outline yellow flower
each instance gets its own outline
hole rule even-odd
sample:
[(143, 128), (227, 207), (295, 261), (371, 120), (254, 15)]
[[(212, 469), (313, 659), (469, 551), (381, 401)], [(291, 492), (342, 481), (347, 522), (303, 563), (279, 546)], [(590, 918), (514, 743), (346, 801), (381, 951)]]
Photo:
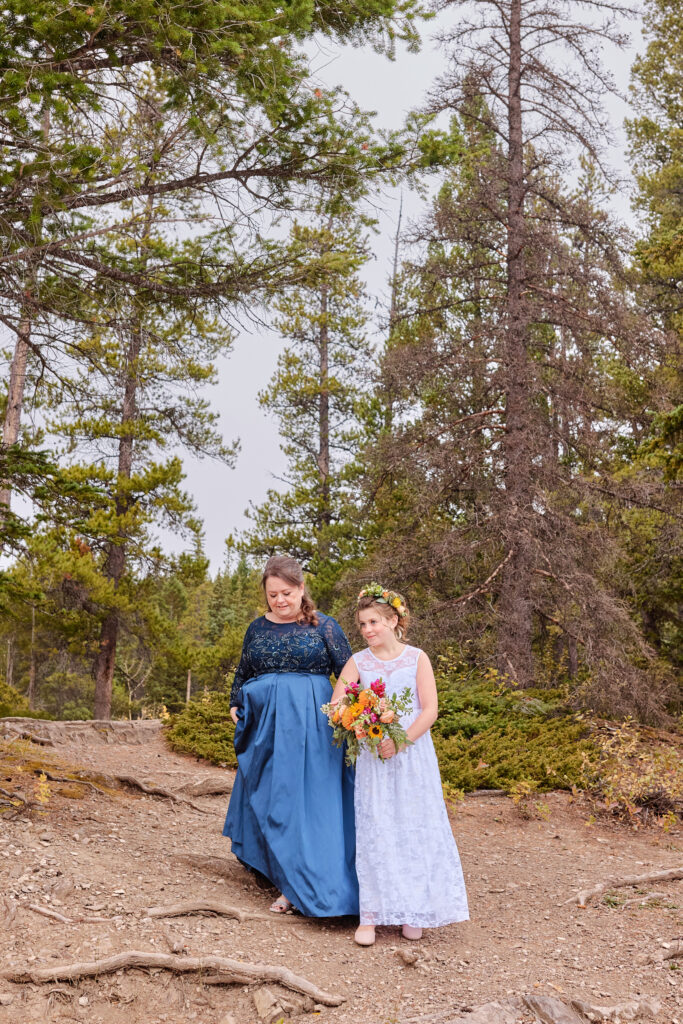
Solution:
[(374, 723), (368, 727), (368, 735), (373, 738), (381, 738), (383, 733), (381, 728), (379, 724)]
[(392, 606), (395, 608), (399, 609), (401, 606), (401, 602), (400, 600), (397, 596), (392, 602)]

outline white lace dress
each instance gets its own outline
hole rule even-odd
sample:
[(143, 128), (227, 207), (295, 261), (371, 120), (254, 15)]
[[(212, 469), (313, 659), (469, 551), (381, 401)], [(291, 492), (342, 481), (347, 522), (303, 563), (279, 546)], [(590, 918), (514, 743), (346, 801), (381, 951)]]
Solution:
[[(405, 750), (384, 762), (367, 751), (361, 752), (356, 764), (355, 790), (356, 862), (360, 893), (360, 923), (376, 925), (402, 924), (431, 928), (469, 919), (468, 906), (461, 864), (445, 806), (439, 770), (431, 735), (427, 732)], [(406, 729), (418, 715), (420, 708), (416, 685), (417, 665), (421, 650), (407, 645), (399, 657), (389, 661), (378, 660), (368, 648), (353, 656), (364, 688), (380, 677), (385, 682), (387, 694), (397, 693), (409, 686), (413, 694), (413, 710), (401, 718)]]

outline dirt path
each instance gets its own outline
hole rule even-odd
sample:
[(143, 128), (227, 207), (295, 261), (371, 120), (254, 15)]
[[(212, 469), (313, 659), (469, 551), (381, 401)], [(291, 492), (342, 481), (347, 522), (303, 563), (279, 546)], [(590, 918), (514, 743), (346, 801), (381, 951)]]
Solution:
[[(417, 1020), (445, 1021), (485, 1002), (522, 992), (608, 1004), (643, 997), (657, 998), (661, 1008), (642, 1017), (666, 1024), (683, 1024), (683, 959), (642, 966), (638, 960), (682, 934), (683, 880), (647, 886), (663, 895), (650, 903), (622, 905), (639, 894), (625, 888), (582, 909), (566, 901), (578, 890), (615, 875), (640, 874), (683, 864), (681, 831), (638, 833), (607, 823), (587, 823), (588, 811), (560, 792), (544, 798), (546, 819), (525, 820), (507, 798), (472, 797), (451, 814), (468, 884), (472, 921), (428, 933), (418, 945), (401, 939), (398, 929), (381, 929), (374, 948), (355, 947), (352, 920), (314, 921), (295, 916), (245, 920), (200, 916), (144, 920), (143, 908), (190, 899), (217, 899), (251, 912), (265, 911), (271, 899), (236, 862), (221, 834), (227, 796), (197, 797), (206, 814), (187, 805), (123, 790), (108, 794), (51, 785), (48, 803), (34, 820), (0, 818), (0, 887), (8, 911), (0, 932), (0, 974), (16, 966), (38, 967), (99, 958), (127, 949), (167, 953), (174, 947), (189, 955), (209, 954), (288, 967), (323, 989), (346, 997), (342, 1006), (303, 1009), (295, 998), (288, 1012), (302, 1020), (315, 1016), (332, 1024), (385, 1024)], [(250, 1024), (261, 1021), (254, 1002), (255, 985), (203, 985), (196, 977), (152, 969), (129, 971), (73, 984), (19, 985), (0, 979), (0, 1024), (32, 1024), (45, 1021), (86, 1021), (90, 1024)], [(226, 772), (169, 751), (158, 737), (140, 745), (60, 745), (54, 752), (41, 749), (34, 755), (103, 772), (133, 774), (173, 790), (200, 778), (225, 780)], [(101, 916), (114, 921), (65, 924), (28, 910), (32, 902), (67, 916)], [(278, 986), (270, 987), (286, 1004), (290, 996)], [(404, 955), (419, 954), (415, 964), (405, 964)], [(517, 1021), (532, 1020), (521, 1011)]]

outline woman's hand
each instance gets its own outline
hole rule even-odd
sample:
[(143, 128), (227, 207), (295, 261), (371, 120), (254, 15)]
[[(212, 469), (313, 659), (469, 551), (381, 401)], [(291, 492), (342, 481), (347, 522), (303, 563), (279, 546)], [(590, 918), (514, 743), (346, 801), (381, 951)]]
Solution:
[(238, 720), (238, 709), (236, 706), (230, 708), (230, 715), (235, 725), (237, 724)]
[(386, 737), (381, 742), (378, 749), (381, 757), (385, 760), (389, 759), (397, 753), (397, 749), (394, 742), (390, 737)]

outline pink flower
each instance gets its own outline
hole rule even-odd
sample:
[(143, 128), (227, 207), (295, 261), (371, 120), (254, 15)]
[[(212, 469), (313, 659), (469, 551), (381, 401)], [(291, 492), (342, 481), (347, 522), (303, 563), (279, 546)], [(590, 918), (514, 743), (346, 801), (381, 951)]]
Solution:
[(371, 688), (374, 693), (380, 698), (385, 695), (386, 689), (384, 682), (379, 678), (371, 684)]
[(381, 722), (387, 724), (391, 723), (394, 719), (395, 715), (394, 711), (390, 709), (382, 714), (381, 713), (380, 720)]
[(377, 722), (378, 718), (378, 717), (374, 712), (370, 717), (371, 722), (373, 723)]

